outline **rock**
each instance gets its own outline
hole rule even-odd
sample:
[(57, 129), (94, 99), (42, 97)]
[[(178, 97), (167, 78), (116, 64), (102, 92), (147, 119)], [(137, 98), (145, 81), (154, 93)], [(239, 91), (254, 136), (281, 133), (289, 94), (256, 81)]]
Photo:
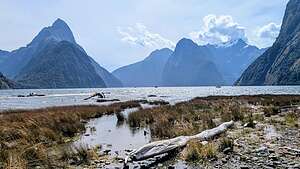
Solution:
[(269, 151), (267, 147), (263, 146), (257, 149), (256, 150), (257, 153), (260, 154), (269, 154)]
[(278, 156), (274, 155), (270, 155), (269, 158), (270, 158), (274, 161), (278, 161), (279, 157), (278, 159)]
[(273, 149), (269, 149), (269, 153), (275, 153), (275, 150)]
[(245, 123), (243, 127), (248, 128), (255, 128), (256, 123), (254, 122), (252, 123)]
[(208, 141), (202, 141), (201, 144), (203, 145), (207, 145), (208, 143)]
[(268, 162), (266, 165), (270, 167), (275, 168), (276, 167), (273, 162)]
[(249, 167), (247, 166), (241, 166), (240, 169), (249, 169)]
[(228, 154), (228, 153), (232, 152), (232, 148), (228, 147), (224, 149), (223, 152), (224, 154)]
[(102, 151), (106, 154), (107, 154), (112, 151), (109, 149)]
[(300, 169), (300, 164), (295, 164), (293, 167), (293, 168), (298, 169)]

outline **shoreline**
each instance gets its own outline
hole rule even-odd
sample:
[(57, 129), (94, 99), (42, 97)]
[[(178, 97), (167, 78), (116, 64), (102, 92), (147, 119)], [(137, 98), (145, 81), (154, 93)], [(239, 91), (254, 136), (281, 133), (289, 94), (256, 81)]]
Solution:
[[(173, 138), (177, 136), (195, 134), (206, 129), (212, 128), (223, 121), (233, 119), (237, 122), (235, 126), (235, 130), (231, 130), (227, 133), (243, 132), (247, 129), (257, 132), (255, 126), (260, 125), (269, 124), (279, 127), (278, 131), (294, 122), (293, 126), (289, 127), (291, 131), (298, 130), (299, 126), (299, 117), (297, 113), (295, 117), (291, 116), (292, 119), (284, 119), (290, 114), (283, 114), (277, 111), (283, 107), (289, 111), (291, 105), (297, 105), (295, 112), (298, 111), (300, 103), (300, 95), (291, 95), (281, 94), (279, 95), (251, 95), (229, 96), (219, 96), (197, 97), (188, 101), (180, 102), (174, 105), (170, 105), (159, 103), (154, 104), (162, 106), (146, 109), (140, 109), (136, 112), (130, 113), (126, 121), (129, 126), (135, 128), (149, 126), (154, 139), (158, 140), (162, 139)], [(113, 103), (109, 105), (64, 106), (30, 110), (12, 110), (1, 114), (0, 144), (3, 150), (0, 154), (0, 165), (6, 166), (13, 162), (6, 160), (14, 159), (13, 163), (18, 166), (28, 166), (30, 159), (42, 156), (43, 158), (39, 160), (37, 166), (50, 166), (55, 163), (60, 165), (73, 166), (70, 162), (70, 159), (61, 159), (59, 154), (66, 150), (56, 150), (56, 156), (50, 157), (47, 152), (54, 147), (63, 143), (71, 141), (77, 135), (86, 130), (85, 125), (89, 119), (101, 118), (104, 115), (112, 115), (128, 108), (136, 107), (140, 107), (141, 100), (139, 101), (133, 101)], [(207, 166), (214, 165), (223, 160), (219, 156), (216, 161), (208, 164), (204, 164), (211, 160), (210, 156), (226, 155), (216, 149), (217, 145), (224, 144), (224, 134), (215, 141), (209, 141), (209, 148), (215, 150), (214, 154), (206, 154), (205, 157), (200, 152), (204, 151), (202, 147), (196, 142), (189, 143), (186, 148), (182, 150), (176, 155), (176, 159), (190, 161), (189, 154), (190, 152), (196, 160), (196, 164)], [(101, 157), (97, 154), (97, 150), (84, 148), (75, 151), (81, 151), (86, 153), (85, 159), (80, 159), (76, 153), (71, 152), (73, 157), (77, 156), (76, 165), (91, 166), (96, 166), (95, 162)], [(7, 158), (9, 155), (17, 152), (25, 147), (29, 147), (30, 153), (26, 155), (34, 153), (38, 156), (33, 157), (23, 156)], [(44, 152), (38, 152), (30, 148), (36, 144)], [(229, 135), (233, 140), (227, 140), (228, 144), (235, 142), (234, 135)], [(277, 124), (274, 120), (286, 120)], [(300, 141), (296, 136), (295, 141)], [(247, 123), (250, 127), (244, 127)], [(254, 124), (254, 129), (250, 126)], [(234, 158), (237, 156), (231, 154)]]
[[(56, 108), (72, 107), (89, 106), (108, 106), (112, 104), (119, 103), (134, 101), (146, 101), (151, 102), (150, 100), (144, 99), (136, 99), (138, 100), (132, 99), (134, 100), (127, 100), (111, 101), (97, 102), (97, 101), (94, 103), (74, 104), (67, 105), (51, 106), (32, 108), (27, 108), (9, 109), (11, 108), (5, 109), (0, 109), (0, 114), (12, 111), (12, 112), (19, 111), (21, 112), (38, 110)], [(216, 98), (221, 98), (240, 97), (245, 97), (250, 96), (263, 97), (268, 96), (272, 97), (277, 96), (287, 96), (285, 97), (294, 96), (300, 96), (300, 94), (252, 94), (254, 95), (249, 94), (249, 95), (242, 94), (240, 95), (215, 95), (203, 96), (199, 96), (189, 99), (182, 101), (175, 102), (174, 104), (177, 104), (183, 102), (187, 102), (194, 99)], [(167, 102), (169, 101), (163, 99), (163, 97), (158, 100)], [(151, 98), (155, 98), (151, 101), (157, 101), (155, 100), (158, 97), (149, 97)]]

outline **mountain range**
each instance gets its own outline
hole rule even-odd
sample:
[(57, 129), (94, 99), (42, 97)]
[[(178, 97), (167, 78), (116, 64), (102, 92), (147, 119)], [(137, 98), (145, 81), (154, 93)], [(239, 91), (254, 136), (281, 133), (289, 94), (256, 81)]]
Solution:
[(223, 78), (226, 83), (226, 85), (233, 85), (235, 81), (239, 78), (245, 69), (257, 58), (267, 49), (265, 48), (259, 49), (258, 47), (251, 45), (247, 44), (244, 40), (240, 39), (230, 42), (217, 45), (207, 45), (207, 46), (210, 50), (214, 59), (214, 61), (222, 74)]
[(9, 52), (0, 53), (0, 72), (1, 72), (18, 83), (31, 86), (37, 88), (73, 88), (106, 87), (120, 87), (122, 86), (121, 82), (110, 73), (93, 60), (75, 40), (72, 32), (68, 25), (62, 19), (58, 19), (50, 26), (42, 29), (34, 39), (25, 47)]
[(29, 86), (29, 88), (63, 88), (124, 87), (176, 86), (197, 86), (240, 85), (300, 85), (300, 0), (290, 0), (287, 6), (279, 36), (278, 37), (272, 47), (263, 49), (256, 47), (241, 39), (236, 40), (221, 44), (215, 44), (199, 45), (189, 39), (185, 38), (181, 39), (176, 45), (174, 50), (165, 48), (154, 51), (142, 61), (119, 68), (111, 73), (102, 67), (86, 53), (84, 49), (77, 43), (69, 26), (63, 20), (58, 19), (50, 26), (42, 29), (34, 39), (26, 46), (10, 52), (6, 51), (0, 50), (0, 73), (0, 82), (1, 88), (19, 88), (22, 86)]
[(247, 69), (238, 80), (235, 85), (300, 85), (300, 0), (290, 0), (287, 6), (283, 21), (279, 35), (272, 47), (271, 47), (250, 65)]
[(183, 38), (178, 42), (174, 51), (166, 48), (152, 52), (148, 57), (142, 61), (122, 67), (114, 71), (113, 74), (122, 81), (125, 87), (138, 87), (161, 86), (189, 86), (220, 85), (232, 85), (240, 76), (245, 69), (259, 56), (267, 49), (260, 49), (255, 46), (251, 46), (241, 39), (223, 44), (213, 45), (208, 44), (203, 46), (198, 45), (190, 39)]
[(168, 60), (163, 71), (162, 78), (162, 86), (200, 86), (215, 85), (219, 85), (224, 84), (223, 78), (216, 65), (213, 61), (213, 58), (210, 58), (211, 54), (207, 47), (203, 46), (199, 46), (190, 39), (182, 38), (177, 44), (175, 49), (173, 53)]
[(147, 58), (142, 61), (126, 66), (120, 68), (112, 72), (117, 78), (121, 80), (124, 86), (131, 87), (146, 87), (161, 86), (162, 82), (161, 83), (162, 77), (162, 73), (166, 63), (173, 52), (171, 49), (165, 48), (164, 49), (158, 50), (153, 51)]

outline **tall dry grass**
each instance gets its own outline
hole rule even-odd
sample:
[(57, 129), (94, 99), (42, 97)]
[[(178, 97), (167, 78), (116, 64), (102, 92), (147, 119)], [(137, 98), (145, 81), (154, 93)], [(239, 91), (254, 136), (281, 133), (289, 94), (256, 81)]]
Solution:
[(81, 106), (74, 106), (56, 107), (33, 110), (21, 110), (7, 111), (2, 113), (0, 119), (0, 168), (33, 168), (36, 166), (40, 166), (43, 168), (60, 168), (62, 163), (58, 163), (53, 154), (49, 153), (50, 148), (55, 145), (62, 144), (79, 133), (85, 131), (85, 120), (119, 112), (127, 108), (140, 107), (139, 101), (127, 101), (129, 102), (117, 103), (106, 106), (97, 106), (93, 105)]

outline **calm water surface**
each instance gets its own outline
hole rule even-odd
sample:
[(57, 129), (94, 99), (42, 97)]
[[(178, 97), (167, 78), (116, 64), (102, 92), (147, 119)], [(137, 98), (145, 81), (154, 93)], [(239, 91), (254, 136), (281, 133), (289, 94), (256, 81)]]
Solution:
[[(157, 98), (150, 98), (153, 99), (162, 99), (174, 103), (191, 99), (198, 96), (221, 95), (243, 95), (266, 94), (300, 94), (300, 86), (264, 86), (262, 87), (224, 87), (220, 88), (212, 87), (183, 87), (161, 88), (113, 88), (101, 89), (97, 88), (81, 89), (54, 89), (32, 90), (0, 90), (0, 110), (11, 109), (20, 109), (37, 108), (55, 106), (72, 105), (95, 104), (95, 99), (84, 101), (83, 99), (95, 92), (105, 92), (107, 97), (110, 99), (119, 99), (123, 101), (129, 100), (142, 99), (150, 99), (146, 97), (149, 95), (157, 95)], [(18, 98), (17, 95), (27, 95), (32, 92), (40, 94), (44, 94), (47, 96), (41, 97), (36, 97)]]

